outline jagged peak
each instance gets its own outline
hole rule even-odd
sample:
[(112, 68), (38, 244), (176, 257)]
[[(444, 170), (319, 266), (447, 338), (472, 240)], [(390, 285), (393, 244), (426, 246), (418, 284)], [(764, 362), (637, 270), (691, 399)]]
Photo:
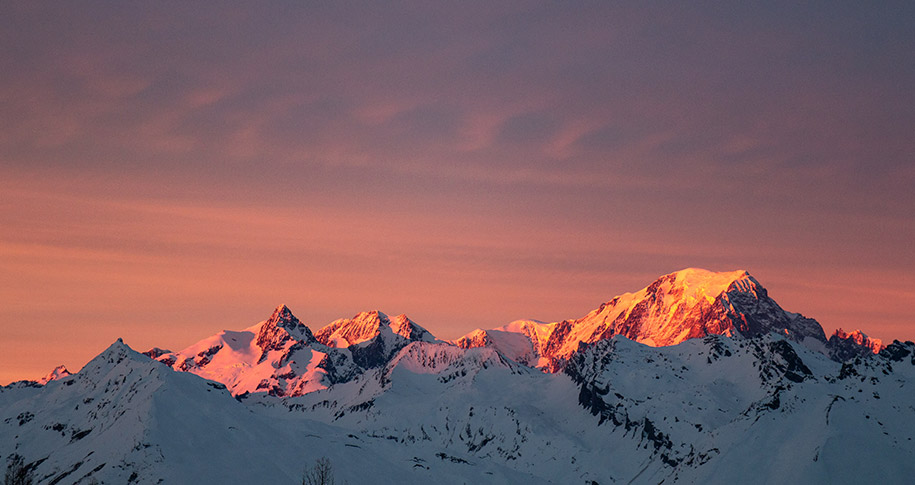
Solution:
[(423, 340), (430, 341), (435, 339), (428, 331), (414, 322), (405, 315), (401, 314), (393, 318), (378, 310), (361, 312), (348, 319), (339, 319), (318, 330), (315, 335), (316, 339), (323, 344), (333, 347), (345, 347), (358, 344), (374, 338), (389, 330), (392, 333), (411, 341)]
[(458, 339), (455, 340), (455, 341), (466, 338), (472, 338), (485, 336), (488, 334), (489, 330), (478, 328), (476, 328)]
[(315, 338), (311, 331), (294, 316), (291, 311), (285, 304), (280, 304), (274, 311), (269, 319), (263, 322), (257, 332), (256, 343), (262, 349), (264, 353), (261, 357), (271, 350), (278, 350), (284, 346), (290, 340), (305, 342), (314, 342)]
[(284, 304), (279, 304), (267, 321), (268, 324), (272, 324), (276, 326), (286, 328), (291, 325), (294, 326), (300, 323), (298, 319), (293, 314), (289, 308)]
[(477, 347), (489, 346), (493, 344), (493, 340), (490, 336), (488, 331), (483, 329), (478, 328), (452, 341), (453, 344), (461, 348), (466, 349)]
[[(362, 311), (353, 316), (350, 320), (354, 322), (370, 322), (379, 325), (389, 325), (391, 320), (387, 314), (378, 310), (372, 310), (370, 311)], [(347, 319), (339, 319), (343, 321)]]
[(739, 270), (723, 272), (717, 272), (691, 267), (661, 276), (644, 288), (634, 293), (621, 294), (602, 304), (579, 321), (599, 316), (607, 309), (631, 307), (648, 297), (667, 306), (683, 304), (693, 305), (703, 301), (710, 304), (723, 295), (726, 300), (730, 294), (749, 296), (753, 298), (767, 297), (767, 291), (747, 270)]
[(381, 325), (389, 320), (386, 314), (376, 310), (360, 312), (350, 318), (342, 318), (334, 321), (318, 330), (315, 334), (316, 339), (321, 343), (333, 347), (347, 347), (375, 337), (379, 334)]
[(44, 385), (49, 382), (63, 378), (71, 375), (68, 369), (63, 365), (59, 365), (45, 376), (37, 381), (40, 384)]
[(265, 336), (271, 336), (276, 333), (276, 329), (283, 329), (293, 338), (300, 341), (314, 341), (314, 336), (308, 327), (303, 324), (292, 312), (285, 304), (280, 304), (271, 315), (262, 325), (258, 333), (258, 341), (262, 340)]
[(853, 342), (857, 345), (869, 349), (872, 353), (877, 354), (887, 346), (882, 344), (882, 340), (869, 337), (868, 335), (857, 329), (849, 333), (838, 327), (830, 338), (831, 341), (834, 338), (845, 341), (849, 341)]
[(417, 324), (404, 314), (400, 314), (390, 321), (389, 325), (393, 333), (397, 334), (411, 341), (431, 341), (435, 338), (424, 328)]
[(861, 331), (862, 330), (857, 329), (851, 332), (846, 331), (840, 327), (836, 329), (832, 335), (844, 340), (851, 338), (857, 340), (869, 339), (869, 337)]

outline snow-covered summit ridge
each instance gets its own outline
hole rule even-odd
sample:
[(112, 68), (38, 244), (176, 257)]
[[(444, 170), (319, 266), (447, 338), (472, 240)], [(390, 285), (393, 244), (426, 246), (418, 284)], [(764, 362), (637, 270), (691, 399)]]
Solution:
[(784, 310), (768, 296), (766, 289), (745, 270), (716, 272), (695, 268), (689, 268), (660, 277), (648, 286), (636, 292), (617, 296), (581, 318), (545, 324), (523, 320), (494, 330), (477, 330), (455, 341), (460, 347), (493, 346), (509, 357), (555, 372), (583, 344), (589, 344), (618, 335), (651, 346), (671, 346), (690, 339), (714, 335), (738, 337), (752, 337), (774, 332), (783, 334), (792, 340), (823, 348), (827, 341), (821, 326), (814, 320)]
[(63, 378), (71, 375), (68, 369), (63, 365), (59, 365), (45, 376), (37, 381), (38, 384), (43, 385), (47, 384), (49, 382)]
[[(314, 332), (297, 319), (286, 305), (279, 305), (268, 319), (241, 331), (225, 331), (201, 341), (179, 352), (170, 352), (154, 349), (146, 354), (177, 370), (189, 372), (224, 383), (234, 395), (262, 392), (283, 396), (297, 396), (353, 379), (367, 370), (383, 368), (395, 359), (400, 351), (415, 341), (454, 346), (456, 352), (477, 348), (490, 348), (511, 361), (550, 372), (560, 371), (570, 357), (589, 345), (618, 336), (654, 347), (675, 345), (687, 340), (714, 335), (748, 338), (774, 333), (828, 355), (838, 361), (879, 351), (880, 347), (863, 337), (832, 338), (828, 342), (821, 326), (814, 320), (784, 310), (768, 296), (767, 290), (745, 270), (718, 272), (689, 268), (659, 278), (641, 290), (612, 298), (581, 318), (550, 323), (528, 320), (519, 320), (494, 329), (474, 331), (454, 341), (442, 342), (405, 315), (391, 317), (379, 311), (360, 312), (351, 318), (338, 319)], [(450, 355), (439, 347), (439, 356)], [(415, 345), (413, 351), (428, 348)]]
[(115, 342), (87, 363), (76, 375), (84, 378), (103, 375), (113, 366), (127, 360), (134, 362), (140, 362), (144, 364), (148, 362), (147, 357), (142, 354), (135, 351), (125, 344), (122, 338), (118, 338)]
[(703, 296), (711, 299), (724, 292), (736, 291), (745, 292), (755, 292), (757, 288), (761, 288), (760, 283), (745, 270), (738, 270), (727, 272), (715, 272), (699, 268), (688, 268), (660, 277), (658, 281), (666, 281), (673, 287), (683, 288), (684, 292), (689, 296), (696, 297)]
[(236, 396), (259, 392), (279, 396), (297, 396), (350, 380), (367, 369), (378, 368), (389, 362), (397, 352), (411, 342), (435, 342), (435, 338), (427, 331), (403, 315), (392, 318), (378, 311), (360, 313), (351, 319), (340, 319), (319, 330), (316, 335), (295, 316), (287, 306), (279, 305), (268, 319), (240, 331), (227, 330), (202, 340), (178, 352), (167, 352), (155, 348), (145, 354), (177, 370), (191, 373), (223, 383)]
[(368, 312), (361, 312), (351, 318), (338, 319), (317, 331), (315, 335), (316, 339), (323, 344), (332, 347), (344, 348), (371, 340), (382, 335), (386, 340), (395, 334), (409, 341), (432, 341), (436, 340), (428, 331), (411, 320), (404, 314), (391, 318), (379, 311), (370, 311)]

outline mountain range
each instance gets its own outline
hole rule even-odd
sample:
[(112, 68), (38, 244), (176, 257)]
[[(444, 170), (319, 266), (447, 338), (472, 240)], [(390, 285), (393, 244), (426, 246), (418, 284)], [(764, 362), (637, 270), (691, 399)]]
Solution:
[(782, 309), (755, 278), (745, 271), (718, 273), (688, 268), (659, 278), (642, 290), (617, 296), (581, 318), (548, 323), (522, 319), (494, 329), (479, 329), (453, 341), (440, 340), (406, 316), (367, 311), (312, 331), (281, 304), (268, 319), (238, 331), (225, 330), (177, 352), (155, 348), (140, 354), (118, 340), (74, 375), (60, 366), (40, 381), (22, 381), (0, 388), (0, 452), (7, 461), (18, 458), (39, 483), (297, 483), (318, 458), (327, 458), (338, 478), (353, 483), (681, 483), (868, 482), (909, 483), (915, 471), (915, 412), (909, 380), (915, 379), (915, 343), (895, 341), (887, 345), (860, 332), (837, 331), (828, 338), (817, 321)]

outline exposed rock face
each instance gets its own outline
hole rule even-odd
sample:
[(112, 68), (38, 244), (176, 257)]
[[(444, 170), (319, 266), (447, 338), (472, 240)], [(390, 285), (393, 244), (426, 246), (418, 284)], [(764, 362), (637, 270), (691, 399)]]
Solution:
[(827, 343), (827, 347), (830, 357), (838, 361), (845, 361), (860, 357), (877, 354), (885, 347), (880, 339), (871, 339), (859, 330), (849, 333), (840, 328), (836, 330)]
[(405, 315), (398, 315), (392, 319), (382, 312), (381, 311), (362, 312), (350, 319), (339, 319), (324, 327), (316, 333), (317, 341), (331, 348), (347, 348), (352, 354), (354, 362), (362, 368), (375, 368), (385, 364), (401, 349), (410, 343), (416, 341), (431, 342), (436, 340), (431, 333), (413, 322)]
[(271, 316), (260, 328), (256, 340), (257, 345), (261, 348), (265, 355), (269, 351), (282, 349), (291, 340), (299, 341), (305, 343), (311, 343), (316, 341), (310, 329), (300, 322), (285, 305), (280, 305), (275, 310)]
[(398, 315), (392, 319), (382, 312), (376, 311), (362, 312), (350, 319), (339, 319), (320, 329), (315, 336), (318, 341), (328, 346), (341, 348), (359, 344), (381, 336), (388, 339), (394, 334), (407, 341), (430, 341), (435, 340), (428, 331), (416, 324), (405, 315)]
[(902, 342), (895, 340), (891, 344), (883, 348), (878, 355), (890, 361), (897, 362), (901, 362), (905, 359), (910, 357), (909, 361), (915, 367), (915, 343), (910, 341)]
[(158, 347), (154, 347), (150, 349), (141, 353), (153, 359), (158, 359), (161, 355), (172, 353), (171, 350), (162, 349)]

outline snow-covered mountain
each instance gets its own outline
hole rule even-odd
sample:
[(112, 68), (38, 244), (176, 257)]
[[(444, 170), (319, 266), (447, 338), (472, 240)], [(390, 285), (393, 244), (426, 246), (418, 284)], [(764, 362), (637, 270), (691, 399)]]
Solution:
[(493, 346), (520, 361), (554, 372), (583, 344), (589, 344), (618, 335), (651, 346), (675, 345), (689, 339), (715, 335), (750, 337), (776, 332), (785, 334), (789, 339), (822, 349), (827, 341), (821, 326), (814, 320), (784, 310), (768, 296), (766, 289), (746, 271), (716, 273), (700, 269), (691, 268), (663, 276), (642, 290), (617, 296), (581, 318), (546, 324), (532, 321), (520, 321), (492, 330), (476, 330), (454, 342), (461, 347)]
[(915, 472), (915, 415), (909, 381), (915, 380), (915, 343), (897, 341), (885, 347), (861, 334), (838, 332), (827, 342), (817, 322), (782, 310), (746, 272), (721, 273), (687, 270), (665, 276), (639, 292), (616, 297), (582, 319), (552, 323), (518, 321), (497, 329), (474, 332), (454, 342), (440, 341), (410, 319), (369, 312), (336, 321), (313, 333), (282, 305), (266, 320), (241, 331), (224, 331), (176, 353), (154, 348), (143, 356), (118, 341), (74, 375), (62, 375), (45, 383), (23, 382), (0, 388), (0, 452), (5, 459), (20, 457), (39, 483), (229, 483), (295, 483), (317, 457), (328, 457), (338, 478), (354, 483), (673, 483), (861, 483), (908, 483)]
[(240, 331), (225, 330), (213, 336), (200, 341), (179, 352), (165, 352), (157, 348), (149, 350), (146, 354), (178, 371), (188, 372), (225, 384), (232, 394), (238, 395), (263, 391), (277, 396), (305, 394), (351, 378), (359, 371), (348, 352), (329, 348), (319, 343), (308, 327), (301, 323), (285, 305), (280, 305), (267, 320)]
[(878, 355), (841, 364), (775, 333), (749, 339), (737, 339), (712, 336), (646, 352), (647, 348), (621, 338), (601, 341), (573, 357), (564, 371), (582, 386), (578, 399), (609, 427), (633, 431), (649, 441), (657, 457), (638, 477), (656, 484), (669, 479), (691, 483), (907, 483), (915, 470), (915, 445), (912, 441), (915, 414), (908, 382), (915, 377), (915, 344), (896, 342)]
[[(128, 348), (119, 340), (86, 365), (79, 373), (39, 387), (0, 387), (0, 452), (4, 459), (20, 456), (39, 484), (105, 483), (118, 484), (191, 483), (247, 484), (252, 483), (300, 483), (302, 472), (320, 457), (328, 457), (335, 466), (336, 476), (351, 483), (363, 483), (371, 473), (383, 478), (378, 483), (399, 483), (440, 479), (446, 483), (461, 483), (461, 470), (455, 464), (442, 462), (433, 470), (413, 470), (414, 451), (387, 446), (387, 440), (376, 440), (300, 416), (280, 417), (258, 412), (232, 398), (224, 385), (184, 372), (177, 372)], [(494, 463), (478, 470), (502, 481), (522, 481), (528, 477)], [(436, 458), (431, 452), (418, 453), (430, 462)]]
[(399, 350), (414, 341), (436, 341), (430, 333), (402, 314), (392, 319), (378, 311), (360, 313), (351, 319), (340, 319), (324, 327), (314, 334), (292, 314), (286, 305), (280, 305), (268, 319), (241, 331), (224, 330), (216, 335), (202, 340), (179, 352), (169, 352), (154, 348), (144, 353), (179, 371), (189, 372), (225, 384), (233, 395), (263, 392), (278, 396), (297, 396), (349, 380), (365, 370), (382, 366), (395, 356)]

